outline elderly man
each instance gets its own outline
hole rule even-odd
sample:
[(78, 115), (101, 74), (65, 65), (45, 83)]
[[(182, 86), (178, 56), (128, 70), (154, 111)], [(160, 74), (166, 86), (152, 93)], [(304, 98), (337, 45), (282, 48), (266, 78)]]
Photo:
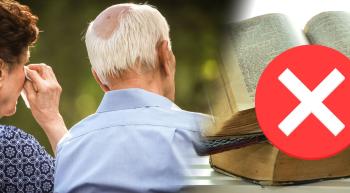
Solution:
[[(169, 27), (166, 20), (159, 11), (149, 5), (120, 4), (109, 7), (105, 10), (89, 25), (86, 35), (86, 44), (94, 78), (106, 94), (96, 112), (71, 128), (69, 132), (60, 142), (57, 147), (55, 182), (55, 192), (79, 192), (83, 193), (96, 192), (176, 192), (185, 185), (185, 175), (188, 164), (188, 158), (195, 155), (194, 144), (200, 133), (199, 126), (206, 116), (200, 114), (183, 111), (173, 103), (175, 94), (175, 85), (174, 81), (176, 62), (171, 47), (169, 35)], [(35, 96), (29, 97), (31, 105), (35, 107)], [(43, 117), (49, 114), (41, 114), (41, 122), (45, 121)], [(32, 112), (40, 118), (40, 112)], [(38, 78), (33, 79), (35, 85)]]

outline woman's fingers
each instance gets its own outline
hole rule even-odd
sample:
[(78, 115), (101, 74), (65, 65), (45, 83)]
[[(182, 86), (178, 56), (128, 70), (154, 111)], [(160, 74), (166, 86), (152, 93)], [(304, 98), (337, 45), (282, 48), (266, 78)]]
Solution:
[(35, 98), (36, 92), (37, 92), (34, 87), (32, 82), (27, 80), (26, 82), (25, 80), (24, 87), (24, 91), (26, 96), (29, 101), (31, 101), (31, 99)]
[(43, 73), (44, 68), (42, 67), (46, 64), (30, 64), (25, 67), (28, 69), (34, 70), (37, 71), (41, 76)]
[(34, 70), (38, 72), (43, 79), (49, 79), (54, 77), (54, 73), (51, 67), (43, 63), (39, 63), (41, 64), (31, 64), (27, 66), (30, 70)]
[(32, 81), (34, 89), (37, 91), (38, 91), (44, 88), (44, 83), (45, 85), (44, 79), (39, 75), (37, 71), (28, 69), (27, 71), (27, 75), (30, 80)]

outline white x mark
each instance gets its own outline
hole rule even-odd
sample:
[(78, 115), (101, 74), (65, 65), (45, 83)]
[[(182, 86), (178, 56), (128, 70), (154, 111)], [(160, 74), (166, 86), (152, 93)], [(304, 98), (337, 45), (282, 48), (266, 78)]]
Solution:
[(312, 113), (319, 119), (322, 124), (324, 124), (333, 135), (336, 136), (344, 129), (345, 125), (323, 104), (323, 101), (344, 81), (345, 77), (336, 69), (333, 70), (312, 92), (287, 68), (278, 78), (281, 83), (292, 93), (299, 99), (301, 103), (277, 126), (288, 136)]

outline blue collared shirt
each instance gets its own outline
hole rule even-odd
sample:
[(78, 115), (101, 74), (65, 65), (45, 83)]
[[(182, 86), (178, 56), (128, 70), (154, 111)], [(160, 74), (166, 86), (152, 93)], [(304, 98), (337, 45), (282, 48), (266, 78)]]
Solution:
[(196, 156), (193, 145), (200, 135), (202, 120), (209, 118), (202, 114), (183, 111), (167, 98), (141, 89), (127, 89), (111, 91), (106, 93), (96, 113), (86, 118), (73, 127), (65, 137), (59, 143), (57, 149), (55, 180), (55, 192), (62, 193), (71, 192), (80, 193), (141, 192), (176, 192), (186, 184), (185, 177), (188, 166), (188, 158)]

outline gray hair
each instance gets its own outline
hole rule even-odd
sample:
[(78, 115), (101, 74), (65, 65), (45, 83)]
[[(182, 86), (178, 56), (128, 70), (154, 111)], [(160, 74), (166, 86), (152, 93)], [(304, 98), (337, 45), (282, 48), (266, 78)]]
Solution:
[(169, 32), (169, 27), (167, 21), (157, 9), (149, 5), (143, 4), (130, 4), (131, 8), (121, 16), (118, 30), (114, 31), (111, 37), (104, 39), (96, 35), (93, 29), (94, 20), (90, 23), (86, 33), (85, 40), (89, 58), (93, 69), (104, 84), (107, 84), (108, 77), (119, 77), (122, 72), (128, 69), (132, 69), (137, 62), (141, 63), (143, 68), (148, 69), (153, 69), (158, 61), (156, 47), (159, 42), (164, 40), (168, 41), (169, 48), (171, 50)]

